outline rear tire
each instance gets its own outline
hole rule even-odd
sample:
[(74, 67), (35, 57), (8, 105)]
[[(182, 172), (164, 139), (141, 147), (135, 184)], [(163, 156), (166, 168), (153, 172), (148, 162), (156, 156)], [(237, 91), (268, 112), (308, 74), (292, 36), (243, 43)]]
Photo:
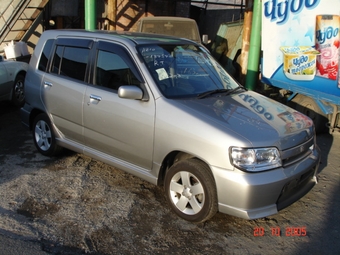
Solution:
[(25, 103), (24, 84), (25, 76), (21, 74), (18, 74), (14, 82), (14, 84), (12, 90), (12, 103), (16, 106), (21, 108), (24, 104)]
[(180, 161), (172, 166), (167, 172), (165, 178), (165, 187), (166, 197), (171, 207), (178, 216), (188, 221), (195, 222), (203, 222), (209, 219), (215, 215), (218, 209), (217, 193), (214, 179), (210, 169), (207, 165), (198, 159), (191, 158), (189, 159)]
[(56, 144), (56, 141), (54, 132), (52, 127), (51, 122), (47, 115), (44, 113), (37, 115), (33, 123), (33, 128), (32, 133), (34, 141), (36, 147), (40, 153), (46, 156), (53, 156), (57, 155), (61, 152), (62, 148)]

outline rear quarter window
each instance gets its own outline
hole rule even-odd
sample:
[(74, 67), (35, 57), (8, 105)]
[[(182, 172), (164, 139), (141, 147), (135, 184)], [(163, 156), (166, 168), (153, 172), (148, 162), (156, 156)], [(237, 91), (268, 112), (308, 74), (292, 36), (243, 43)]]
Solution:
[(50, 57), (52, 48), (54, 41), (54, 39), (49, 39), (51, 40), (47, 40), (44, 46), (42, 53), (40, 57), (39, 66), (38, 64), (38, 69), (44, 72), (48, 71), (47, 70), (47, 66), (49, 57)]

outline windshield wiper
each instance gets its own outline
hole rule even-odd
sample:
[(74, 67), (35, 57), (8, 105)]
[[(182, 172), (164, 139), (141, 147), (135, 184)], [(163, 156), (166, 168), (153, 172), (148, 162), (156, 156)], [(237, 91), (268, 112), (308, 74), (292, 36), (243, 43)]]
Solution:
[(246, 88), (242, 86), (239, 86), (235, 88), (230, 90), (225, 94), (228, 95), (229, 95), (238, 91), (239, 90), (246, 90)]
[(240, 86), (237, 87), (232, 89), (218, 89), (210, 91), (205, 92), (197, 95), (197, 98), (200, 99), (204, 98), (211, 95), (221, 93), (226, 93), (224, 94), (229, 95), (236, 92), (237, 91), (242, 89), (243, 90), (247, 90), (244, 87)]
[(208, 91), (197, 95), (197, 98), (200, 99), (204, 98), (211, 95), (219, 93), (224, 93), (229, 91), (229, 89), (216, 89), (214, 90)]

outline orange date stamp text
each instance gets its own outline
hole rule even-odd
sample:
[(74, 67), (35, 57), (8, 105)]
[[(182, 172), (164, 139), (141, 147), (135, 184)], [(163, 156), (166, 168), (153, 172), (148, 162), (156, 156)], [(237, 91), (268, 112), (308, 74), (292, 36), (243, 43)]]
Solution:
[(290, 237), (288, 236), (295, 237), (300, 237), (307, 236), (307, 228), (304, 226), (298, 227), (300, 226), (295, 227), (291, 226), (288, 226), (283, 229), (282, 229), (279, 227), (271, 227), (269, 228), (271, 229), (266, 231), (264, 227), (259, 226), (254, 228), (253, 235), (257, 237), (265, 236), (267, 234), (268, 236), (268, 234), (272, 236), (285, 236)]

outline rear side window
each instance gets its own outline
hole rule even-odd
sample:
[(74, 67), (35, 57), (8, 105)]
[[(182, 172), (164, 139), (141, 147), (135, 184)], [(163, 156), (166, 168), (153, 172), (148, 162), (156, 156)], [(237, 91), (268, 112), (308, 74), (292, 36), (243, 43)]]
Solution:
[(81, 81), (85, 81), (85, 77), (89, 62), (90, 53), (93, 43), (93, 41), (89, 39), (60, 38), (56, 40), (56, 45), (53, 49), (53, 55), (50, 72), (58, 75), (76, 79)]
[(85, 80), (85, 75), (90, 53), (90, 49), (86, 48), (80, 48), (69, 46), (58, 45), (56, 49), (55, 54), (53, 59), (52, 68), (51, 72), (57, 74), (68, 77), (83, 81)]
[(48, 71), (47, 70), (48, 59), (49, 59), (51, 53), (53, 42), (54, 44), (54, 39), (49, 39), (51, 40), (47, 40), (44, 46), (40, 59), (38, 67), (38, 69), (44, 72)]

